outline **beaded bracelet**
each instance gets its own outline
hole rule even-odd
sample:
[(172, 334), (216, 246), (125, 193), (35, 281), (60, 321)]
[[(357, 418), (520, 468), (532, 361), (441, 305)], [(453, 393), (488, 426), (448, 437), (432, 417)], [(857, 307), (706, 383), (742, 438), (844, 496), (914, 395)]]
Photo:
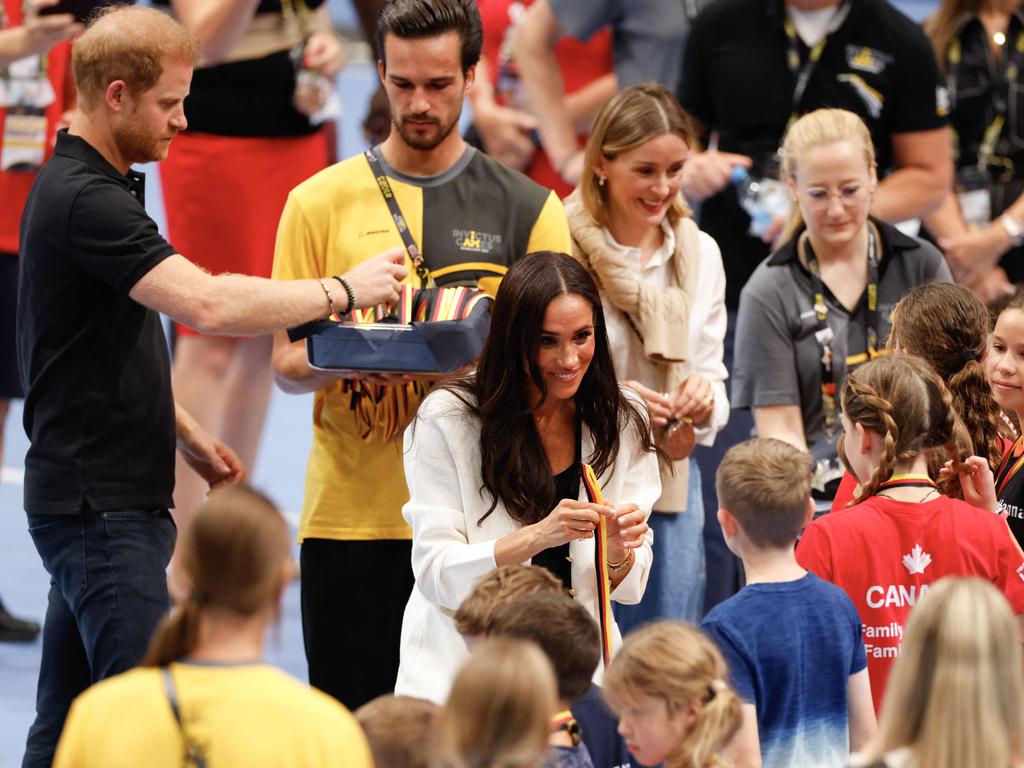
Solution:
[(332, 277), (341, 284), (345, 291), (347, 296), (348, 302), (347, 308), (343, 314), (346, 314), (355, 309), (356, 301), (354, 290), (348, 280), (344, 277), (336, 275)]
[(335, 314), (335, 308), (332, 295), (324, 280), (322, 278), (318, 278), (318, 281), (322, 288), (325, 294), (328, 301), (329, 307), (329, 311), (328, 316)]

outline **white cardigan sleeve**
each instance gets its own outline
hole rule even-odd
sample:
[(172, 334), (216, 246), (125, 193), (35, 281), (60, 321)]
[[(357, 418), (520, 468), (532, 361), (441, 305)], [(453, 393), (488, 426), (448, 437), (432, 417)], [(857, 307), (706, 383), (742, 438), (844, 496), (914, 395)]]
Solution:
[[(649, 517), (654, 504), (661, 495), (660, 469), (656, 452), (641, 452), (631, 425), (621, 430), (620, 455), (616, 463), (616, 469), (605, 497), (616, 504), (634, 503)], [(627, 575), (611, 593), (611, 599), (622, 604), (634, 604), (640, 602), (645, 592), (653, 556), (654, 535), (652, 530), (647, 531), (643, 545), (635, 550), (635, 561)], [(645, 408), (644, 401), (632, 391), (624, 388), (625, 395), (641, 408)], [(622, 478), (617, 477), (622, 472)]]
[[(406, 430), (404, 438), (404, 466), (410, 499), (403, 508), (403, 516), (412, 528), (412, 565), (418, 590), (431, 602), (453, 612), (473, 588), (478, 579), (496, 567), (494, 556), (495, 540), (470, 542), (467, 526), (476, 525), (480, 513), (477, 509), (467, 510), (462, 496), (468, 485), (466, 478), (460, 478), (460, 470), (442, 422), (445, 411), (442, 403), (452, 403), (454, 396), (436, 395), (424, 402), (413, 426)], [(449, 422), (463, 420), (456, 418), (445, 420)]]

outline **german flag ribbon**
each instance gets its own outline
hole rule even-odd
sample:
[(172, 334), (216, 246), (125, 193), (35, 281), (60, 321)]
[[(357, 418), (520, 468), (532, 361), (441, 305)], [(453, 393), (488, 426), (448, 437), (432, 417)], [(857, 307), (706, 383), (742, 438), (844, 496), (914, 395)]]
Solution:
[[(607, 561), (607, 531), (605, 517), (599, 517), (598, 527), (595, 533), (595, 567), (597, 576), (599, 625), (601, 636), (604, 662), (606, 666), (610, 663), (612, 652), (612, 632), (611, 587)], [(604, 504), (602, 492), (594, 471), (589, 464), (582, 463), (583, 484), (589, 501), (596, 504)]]

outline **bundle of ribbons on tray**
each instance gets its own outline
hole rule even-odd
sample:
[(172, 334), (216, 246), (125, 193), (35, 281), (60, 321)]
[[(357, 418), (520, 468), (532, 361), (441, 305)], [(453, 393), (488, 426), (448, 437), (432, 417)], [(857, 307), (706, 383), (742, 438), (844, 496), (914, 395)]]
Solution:
[(312, 368), (327, 370), (347, 370), (378, 373), (441, 374), (453, 372), (473, 361), (479, 355), (490, 326), (491, 298), (479, 289), (462, 286), (419, 288), (403, 284), (397, 303), (356, 310), (343, 316), (304, 325), (290, 330), (289, 337), (293, 342), (305, 338), (309, 363)]

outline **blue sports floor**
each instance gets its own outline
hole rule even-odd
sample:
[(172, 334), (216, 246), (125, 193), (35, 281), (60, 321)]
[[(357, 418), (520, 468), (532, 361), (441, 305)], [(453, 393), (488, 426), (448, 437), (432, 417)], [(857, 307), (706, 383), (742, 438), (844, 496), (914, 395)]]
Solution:
[[(48, 581), (27, 533), (22, 506), (21, 476), (27, 442), (21, 424), (21, 403), (14, 403), (5, 428), (5, 465), (0, 473), (0, 595), (13, 614), (41, 619), (45, 610)], [(301, 502), (306, 457), (311, 439), (311, 396), (291, 396), (274, 391), (259, 457), (250, 479), (285, 511), (294, 524)], [(35, 683), (40, 661), (40, 640), (28, 645), (0, 644), (0, 768), (12, 768), (20, 764), (26, 734), (34, 714)], [(360, 126), (370, 95), (376, 86), (376, 73), (368, 61), (351, 61), (338, 80), (345, 111), (340, 134), (340, 157), (344, 157), (364, 149)], [(277, 631), (271, 634), (267, 659), (304, 680), (306, 672), (302, 642), (297, 583), (292, 585), (287, 592), (283, 619)], [(331, 0), (335, 20), (339, 27), (355, 28), (355, 17), (348, 0)], [(904, 0), (896, 5), (917, 20), (923, 18), (936, 6), (932, 0)], [(149, 168), (148, 206), (156, 219), (163, 222), (162, 204), (153, 168)]]

